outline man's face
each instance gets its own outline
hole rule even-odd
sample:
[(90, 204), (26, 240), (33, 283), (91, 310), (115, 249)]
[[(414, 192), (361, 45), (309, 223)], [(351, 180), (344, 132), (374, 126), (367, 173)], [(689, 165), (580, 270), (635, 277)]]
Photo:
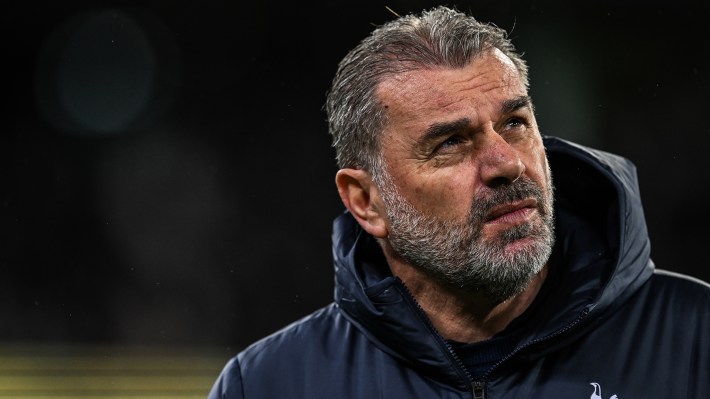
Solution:
[(540, 271), (549, 257), (553, 243), (552, 185), (544, 149), (525, 87), (511, 61), (498, 50), (491, 50), (477, 57), (464, 69), (431, 69), (406, 72), (385, 80), (378, 87), (377, 95), (386, 108), (387, 120), (382, 139), (382, 152), (387, 173), (378, 183), (387, 218), (388, 241), (397, 256), (454, 289), (474, 290), (494, 300), (502, 301), (522, 291), (532, 276)]

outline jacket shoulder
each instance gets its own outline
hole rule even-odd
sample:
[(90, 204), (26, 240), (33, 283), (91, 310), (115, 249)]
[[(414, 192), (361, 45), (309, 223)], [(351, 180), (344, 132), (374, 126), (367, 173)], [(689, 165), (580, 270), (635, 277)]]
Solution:
[(256, 369), (263, 368), (273, 369), (274, 363), (283, 363), (286, 359), (299, 358), (306, 355), (308, 351), (314, 349), (312, 346), (325, 344), (329, 335), (333, 334), (333, 330), (344, 327), (337, 305), (332, 304), (305, 317), (258, 341), (243, 350), (237, 357), (242, 369), (246, 369), (246, 372), (252, 372)]
[[(331, 304), (250, 345), (227, 363), (212, 389), (208, 399), (239, 399), (247, 397), (271, 397), (264, 391), (272, 389), (288, 393), (288, 381), (284, 377), (304, 372), (307, 365), (324, 364), (334, 337), (344, 333), (343, 328), (348, 328), (348, 324), (340, 314), (336, 304)], [(280, 380), (280, 389), (272, 382)]]
[(656, 269), (651, 279), (651, 285), (650, 289), (657, 295), (659, 295), (667, 300), (678, 301), (682, 302), (682, 305), (692, 305), (690, 309), (698, 309), (698, 307), (704, 307), (709, 311), (706, 313), (710, 314), (710, 284), (699, 279), (682, 274), (664, 270)]
[(242, 386), (241, 373), (239, 362), (236, 358), (232, 358), (226, 365), (209, 393), (208, 399), (240, 399), (244, 398)]
[(655, 270), (652, 276), (644, 288), (640, 290), (631, 308), (639, 317), (643, 317), (643, 324), (650, 328), (655, 325), (656, 331), (664, 331), (667, 336), (672, 331), (684, 340), (697, 340), (710, 350), (710, 341), (707, 334), (710, 329), (710, 285), (698, 279), (677, 273), (661, 270)]

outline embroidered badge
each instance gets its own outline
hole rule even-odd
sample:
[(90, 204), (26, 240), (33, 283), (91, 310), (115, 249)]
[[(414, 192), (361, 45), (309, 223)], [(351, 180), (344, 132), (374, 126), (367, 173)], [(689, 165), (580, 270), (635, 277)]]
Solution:
[[(601, 390), (601, 386), (597, 383), (595, 382), (589, 383), (594, 387), (594, 391), (591, 396), (590, 399), (603, 399)], [(614, 394), (608, 399), (619, 399), (616, 394)]]

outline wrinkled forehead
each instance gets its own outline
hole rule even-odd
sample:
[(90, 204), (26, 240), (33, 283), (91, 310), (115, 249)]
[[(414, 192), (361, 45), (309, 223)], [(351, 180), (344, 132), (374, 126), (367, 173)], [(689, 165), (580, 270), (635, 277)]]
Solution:
[(384, 108), (387, 119), (398, 118), (409, 120), (438, 115), (470, 111), (489, 106), (497, 107), (499, 103), (511, 98), (527, 95), (527, 90), (513, 62), (498, 49), (491, 49), (475, 57), (464, 68), (432, 67), (414, 69), (388, 76), (380, 82), (376, 89), (377, 99)]

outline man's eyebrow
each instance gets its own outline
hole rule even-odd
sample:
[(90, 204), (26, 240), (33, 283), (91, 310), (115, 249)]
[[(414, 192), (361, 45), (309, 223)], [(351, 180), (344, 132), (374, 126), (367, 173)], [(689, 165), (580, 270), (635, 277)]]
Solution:
[(506, 114), (511, 113), (517, 110), (522, 108), (529, 107), (532, 109), (532, 102), (530, 96), (524, 95), (526, 96), (520, 96), (513, 99), (509, 99), (504, 101), (501, 107), (501, 113)]
[(435, 123), (429, 126), (419, 140), (418, 139), (419, 144), (425, 144), (434, 141), (443, 136), (447, 136), (455, 132), (464, 130), (470, 126), (471, 122), (470, 118), (462, 118), (454, 121)]
[[(457, 120), (446, 122), (435, 123), (429, 126), (418, 141), (419, 145), (424, 145), (430, 142), (435, 141), (441, 137), (450, 135), (455, 132), (462, 131), (468, 128), (471, 124), (471, 118), (462, 118)], [(515, 98), (506, 100), (501, 104), (501, 113), (506, 114), (511, 113), (519, 109), (527, 107), (533, 108), (532, 107), (531, 97), (526, 95)]]

